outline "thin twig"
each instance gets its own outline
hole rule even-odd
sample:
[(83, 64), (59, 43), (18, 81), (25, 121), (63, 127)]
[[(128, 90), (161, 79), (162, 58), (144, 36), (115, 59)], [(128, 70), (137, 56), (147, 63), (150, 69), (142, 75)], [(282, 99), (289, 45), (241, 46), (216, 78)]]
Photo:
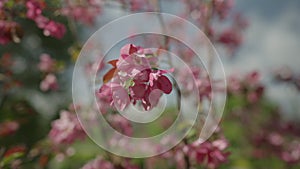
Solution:
[[(184, 157), (186, 168), (186, 169), (190, 169), (191, 167), (191, 163), (190, 162), (189, 157), (184, 151), (183, 154), (184, 152)], [(185, 146), (188, 145), (188, 142), (186, 138), (185, 139), (184, 137), (183, 142)]]

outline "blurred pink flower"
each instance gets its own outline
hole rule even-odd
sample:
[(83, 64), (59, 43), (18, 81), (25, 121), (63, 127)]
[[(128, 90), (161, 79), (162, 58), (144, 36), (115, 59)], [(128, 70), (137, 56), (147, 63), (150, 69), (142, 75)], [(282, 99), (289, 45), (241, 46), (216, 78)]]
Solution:
[(100, 157), (97, 157), (97, 158), (91, 161), (84, 165), (81, 169), (115, 169), (115, 168), (111, 162), (104, 160)]
[(8, 121), (0, 123), (0, 136), (2, 137), (13, 134), (14, 133), (19, 129), (19, 123), (18, 123), (15, 121)]
[(243, 38), (240, 33), (236, 29), (232, 28), (228, 29), (227, 29), (222, 32), (221, 33), (218, 39), (218, 43), (219, 42), (225, 45), (229, 48), (230, 52), (232, 52), (236, 50), (241, 44), (243, 40)]
[[(198, 89), (199, 97), (200, 100), (207, 99), (211, 99), (212, 88), (210, 80), (207, 74), (202, 69), (198, 67), (193, 66), (187, 69), (181, 69), (179, 73), (179, 80), (182, 85), (186, 87), (185, 88), (186, 92), (195, 92), (196, 87)], [(186, 76), (188, 71), (190, 75)]]
[(95, 18), (100, 14), (101, 10), (100, 6), (96, 4), (96, 5), (89, 4), (84, 6), (76, 5), (71, 5), (61, 9), (61, 13), (66, 16), (73, 18), (75, 20), (88, 25), (93, 25), (95, 22)]
[(138, 169), (141, 168), (136, 165), (130, 163), (129, 160), (126, 160), (123, 165), (123, 168), (126, 169)]
[(50, 21), (45, 25), (44, 30), (44, 32), (43, 32), (45, 36), (51, 36), (59, 39), (63, 37), (66, 31), (66, 29), (64, 25), (63, 24), (52, 21)]
[(49, 138), (56, 144), (62, 144), (62, 143), (66, 144), (70, 144), (74, 142), (75, 140), (79, 139), (83, 139), (87, 136), (86, 135), (81, 126), (77, 118), (76, 114), (72, 113), (68, 111), (63, 110), (60, 114), (60, 118), (52, 122), (52, 125), (51, 123), (52, 128), (49, 134)]
[(256, 71), (252, 71), (254, 72), (251, 72), (246, 75), (246, 79), (245, 79), (247, 84), (253, 85), (252, 84), (254, 85), (258, 83), (260, 79), (260, 74)]
[(41, 81), (40, 85), (40, 89), (43, 91), (53, 90), (57, 90), (59, 87), (58, 85), (56, 76), (53, 74), (49, 74), (44, 78), (45, 79)]
[(237, 93), (241, 90), (241, 86), (240, 81), (237, 77), (234, 76), (230, 76), (228, 79), (228, 90), (233, 93)]
[(147, 0), (131, 0), (129, 1), (130, 9), (130, 10), (134, 12), (137, 11), (152, 11), (154, 10), (152, 6), (149, 4)]
[(288, 145), (288, 146), (287, 150), (284, 150), (281, 154), (281, 159), (286, 162), (289, 163), (295, 163), (300, 162), (300, 145), (299, 141), (295, 141)]
[(26, 3), (27, 12), (26, 14), (27, 18), (34, 20), (43, 13), (42, 12), (42, 11), (45, 5), (44, 3), (41, 2), (43, 1), (29, 0)]
[(230, 10), (233, 6), (234, 4), (234, 0), (213, 0), (213, 3), (215, 7), (215, 9), (220, 19), (225, 19), (227, 17)]
[(270, 143), (271, 144), (275, 146), (279, 146), (283, 144), (284, 140), (282, 136), (283, 135), (278, 134), (280, 133), (273, 132), (269, 134), (268, 138), (267, 138)]
[(122, 115), (116, 114), (112, 115), (111, 114), (108, 118), (108, 119), (112, 126), (113, 127), (118, 131), (123, 134), (127, 135), (128, 136), (132, 136), (133, 132), (133, 129), (129, 120), (125, 118)]
[(206, 164), (208, 167), (209, 168), (215, 169), (216, 168), (221, 164), (226, 162), (229, 155), (229, 152), (224, 152), (224, 151), (228, 146), (228, 142), (224, 139), (220, 139), (212, 142), (207, 141), (199, 145), (200, 144), (196, 142), (190, 145), (189, 144), (189, 149), (188, 153), (192, 156), (191, 157), (195, 158), (196, 162), (200, 164)]
[(51, 20), (42, 15), (42, 11), (45, 7), (46, 4), (42, 1), (30, 0), (26, 2), (27, 13), (26, 14), (27, 18), (32, 20), (35, 21), (36, 24), (38, 28), (43, 29), (43, 32), (45, 36), (51, 36), (59, 39), (63, 37), (66, 31), (66, 29), (64, 25), (62, 24)]
[(41, 15), (37, 16), (34, 20), (38, 28), (43, 29), (44, 29), (47, 24), (49, 21), (49, 19)]
[(39, 70), (42, 72), (52, 72), (54, 70), (55, 66), (55, 60), (51, 58), (52, 57), (48, 54), (43, 54), (41, 55), (40, 56), (40, 61), (38, 65)]

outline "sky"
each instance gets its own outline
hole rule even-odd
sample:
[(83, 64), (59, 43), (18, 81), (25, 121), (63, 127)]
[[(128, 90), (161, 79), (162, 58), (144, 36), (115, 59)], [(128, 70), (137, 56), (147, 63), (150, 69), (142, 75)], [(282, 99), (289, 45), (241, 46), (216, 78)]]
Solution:
[(262, 80), (268, 84), (267, 96), (282, 106), (288, 117), (296, 118), (300, 119), (300, 114), (298, 113), (300, 109), (300, 95), (295, 88), (282, 84), (280, 85), (275, 85), (271, 83), (271, 76), (272, 72), (281, 67), (287, 66), (296, 72), (300, 72), (300, 10), (300, 1), (284, 0), (286, 1), (278, 0), (245, 0), (236, 0), (237, 4), (235, 9), (242, 12), (249, 20), (250, 24), (245, 33), (245, 39), (244, 43), (240, 49), (235, 60), (225, 63), (225, 71), (228, 75), (234, 72), (247, 72), (253, 70), (258, 70), (263, 73)]
[[(273, 69), (279, 66), (291, 66), (296, 71), (300, 71), (300, 67), (298, 65), (300, 62), (299, 52), (300, 54), (300, 1), (283, 1), (277, 0), (269, 1), (271, 0), (261, 1), (258, 0), (244, 1), (239, 0), (237, 4), (236, 10), (241, 11), (249, 20), (250, 24), (245, 33), (245, 42), (239, 52), (237, 58), (233, 63), (229, 65), (228, 71), (232, 71), (231, 68), (234, 70), (236, 66), (240, 70), (246, 70), (257, 69), (265, 72), (269, 72)], [(247, 63), (247, 66), (243, 65)]]

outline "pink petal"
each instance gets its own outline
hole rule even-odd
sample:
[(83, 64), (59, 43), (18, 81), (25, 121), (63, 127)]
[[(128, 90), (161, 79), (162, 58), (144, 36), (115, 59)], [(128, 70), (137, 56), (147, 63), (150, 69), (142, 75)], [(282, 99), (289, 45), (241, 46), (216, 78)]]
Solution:
[(130, 93), (132, 97), (132, 98), (136, 99), (140, 99), (144, 97), (146, 93), (147, 87), (147, 85), (146, 84), (142, 84), (136, 83), (134, 86), (130, 87)]
[(134, 53), (138, 51), (138, 47), (134, 46), (136, 45), (130, 44), (126, 44), (128, 45), (123, 46), (120, 51), (121, 55), (121, 57), (125, 59), (125, 58)]
[(115, 86), (112, 88), (113, 92), (113, 100), (114, 104), (116, 107), (118, 109), (122, 111), (129, 105), (130, 101), (130, 100), (129, 96), (127, 92), (123, 87), (119, 85), (120, 86)]
[(172, 89), (172, 84), (169, 79), (165, 76), (160, 76), (157, 81), (158, 85), (158, 88), (163, 91), (163, 92), (167, 94), (171, 93)]
[(149, 95), (149, 98), (148, 98), (151, 105), (151, 109), (152, 108), (157, 105), (162, 94), (162, 92), (160, 90), (156, 89), (155, 89), (151, 91)]
[(134, 77), (134, 81), (138, 83), (148, 82), (149, 80), (149, 75), (151, 71), (150, 69), (146, 69), (144, 70), (139, 73)]

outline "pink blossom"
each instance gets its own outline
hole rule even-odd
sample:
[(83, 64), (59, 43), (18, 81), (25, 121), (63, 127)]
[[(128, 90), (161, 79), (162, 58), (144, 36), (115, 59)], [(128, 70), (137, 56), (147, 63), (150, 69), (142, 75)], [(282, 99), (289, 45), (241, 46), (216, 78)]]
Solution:
[[(145, 110), (149, 110), (158, 104), (159, 99), (163, 93), (170, 94), (172, 90), (172, 83), (165, 74), (172, 71), (166, 70), (158, 70), (152, 67), (156, 66), (158, 60), (151, 50), (141, 48), (136, 46), (132, 44), (128, 44), (121, 48), (120, 53), (120, 57), (117, 61), (115, 65), (115, 73), (112, 79), (111, 83), (108, 83), (112, 91), (112, 96), (114, 105), (120, 110), (124, 110), (131, 102), (135, 105), (138, 102), (142, 103)], [(99, 96), (110, 97), (107, 91), (108, 90), (107, 86), (98, 92), (100, 92)], [(101, 88), (106, 85), (105, 83)]]
[(53, 74), (48, 74), (45, 78), (40, 84), (40, 89), (43, 91), (53, 90), (57, 90), (59, 86), (58, 85), (56, 76)]
[[(188, 69), (184, 69), (180, 70), (179, 75), (180, 84), (181, 82), (182, 84), (187, 87), (185, 88), (187, 92), (196, 92), (194, 91), (195, 89), (193, 88), (197, 88), (199, 93), (199, 96), (200, 100), (207, 99), (211, 99), (212, 89), (211, 83), (209, 78), (206, 72), (202, 71), (202, 69), (198, 67), (192, 67), (187, 70)], [(188, 73), (192, 75), (187, 76), (186, 72), (190, 72)], [(192, 76), (194, 77), (189, 77)]]
[(132, 164), (127, 160), (126, 160), (123, 165), (123, 168), (126, 169), (138, 169), (141, 168), (136, 165)]
[(240, 91), (242, 86), (241, 87), (240, 80), (234, 76), (230, 76), (228, 82), (228, 90), (233, 93), (236, 93)]
[[(167, 94), (171, 93), (172, 89), (172, 84), (169, 79), (165, 76), (163, 75), (166, 71), (154, 70), (149, 70), (149, 69), (140, 73), (142, 74), (141, 76), (139, 72), (134, 80), (135, 84), (131, 87), (129, 88), (131, 96), (134, 102), (133, 103), (135, 104), (137, 100), (141, 100), (145, 110), (149, 110), (155, 106), (156, 106), (162, 94), (163, 93)], [(146, 81), (148, 78), (149, 82)], [(148, 75), (145, 74), (148, 73)]]
[(130, 5), (130, 10), (133, 11), (153, 11), (153, 7), (149, 5), (148, 1), (144, 0), (131, 0), (129, 1)]
[(247, 74), (245, 81), (246, 79), (246, 83), (251, 84), (249, 85), (253, 84), (254, 84), (254, 85), (258, 83), (260, 79), (260, 74), (256, 71), (252, 71), (254, 72), (249, 72), (251, 73)]
[(8, 0), (1, 0), (0, 3), (0, 9), (2, 9), (5, 4)]
[(55, 66), (55, 60), (53, 60), (49, 54), (44, 54), (40, 55), (40, 61), (38, 65), (39, 70), (42, 72), (52, 72), (54, 70)]
[(283, 144), (284, 140), (282, 136), (283, 135), (278, 134), (280, 133), (273, 132), (271, 133), (270, 133), (268, 137), (268, 141), (273, 145), (275, 146), (279, 146)]
[(39, 16), (37, 16), (34, 20), (38, 28), (43, 29), (44, 29), (49, 21), (49, 19), (41, 15)]
[(289, 145), (286, 151), (285, 149), (281, 154), (281, 159), (286, 162), (289, 163), (296, 163), (300, 161), (300, 143), (296, 141), (289, 144)]
[(228, 146), (228, 144), (226, 140), (224, 139), (220, 139), (213, 142), (211, 142), (207, 141), (199, 145), (197, 142), (193, 143), (189, 148), (189, 152), (188, 152), (191, 156), (195, 158), (196, 162), (200, 164), (206, 163), (206, 165), (210, 168), (216, 168), (221, 164), (226, 162), (229, 154), (228, 152), (223, 152)]
[(66, 31), (66, 29), (64, 25), (62, 24), (51, 20), (42, 15), (42, 11), (45, 6), (45, 4), (41, 3), (43, 2), (32, 0), (26, 2), (27, 13), (26, 14), (27, 17), (35, 22), (38, 28), (43, 29), (43, 32), (45, 36), (51, 36), (59, 39), (63, 37)]
[(45, 26), (44, 28), (44, 32), (43, 32), (45, 36), (51, 36), (59, 39), (63, 37), (66, 31), (66, 29), (64, 25), (53, 21), (49, 21)]
[(243, 40), (241, 35), (240, 32), (233, 28), (229, 28), (231, 29), (227, 29), (222, 32), (221, 33), (218, 39), (218, 43), (219, 42), (225, 45), (229, 48), (230, 52), (232, 52), (241, 45), (241, 44)]
[(196, 81), (196, 85), (198, 89), (199, 93), (199, 97), (201, 101), (202, 100), (206, 98), (209, 99), (211, 99), (212, 92), (212, 88), (210, 80), (208, 77), (204, 77), (201, 79), (197, 79)]
[(26, 16), (30, 19), (35, 20), (36, 18), (42, 14), (42, 9), (44, 8), (44, 4), (42, 4), (42, 1), (40, 1), (30, 0), (26, 2), (26, 6), (27, 10)]
[(89, 162), (82, 167), (82, 169), (115, 169), (115, 168), (111, 162), (104, 160), (100, 157), (97, 157), (97, 158)]
[(129, 105), (130, 101), (130, 99), (127, 91), (121, 85), (117, 83), (109, 82), (109, 83), (102, 85), (98, 92), (97, 91), (96, 95), (98, 99), (101, 112), (106, 113), (110, 108), (113, 109), (115, 109), (110, 106), (113, 106), (114, 105), (117, 109), (122, 111)]
[(264, 87), (260, 85), (256, 86), (255, 87), (255, 88), (247, 94), (247, 98), (250, 103), (254, 103), (258, 101), (262, 96), (264, 91)]
[(220, 19), (225, 19), (228, 15), (228, 14), (234, 3), (234, 0), (213, 0), (213, 3), (215, 7), (215, 9)]
[(84, 139), (86, 135), (81, 126), (77, 118), (76, 114), (74, 114), (68, 111), (63, 110), (60, 114), (60, 118), (52, 122), (52, 128), (49, 134), (49, 137), (54, 143), (59, 144), (63, 143), (66, 144), (70, 144), (74, 142), (75, 140), (80, 139)]
[(110, 115), (108, 118), (108, 119), (112, 126), (113, 127), (117, 130), (123, 134), (128, 135), (126, 136), (131, 136), (133, 133), (133, 129), (129, 120), (128, 120), (121, 115), (117, 114), (113, 114), (115, 115)]

